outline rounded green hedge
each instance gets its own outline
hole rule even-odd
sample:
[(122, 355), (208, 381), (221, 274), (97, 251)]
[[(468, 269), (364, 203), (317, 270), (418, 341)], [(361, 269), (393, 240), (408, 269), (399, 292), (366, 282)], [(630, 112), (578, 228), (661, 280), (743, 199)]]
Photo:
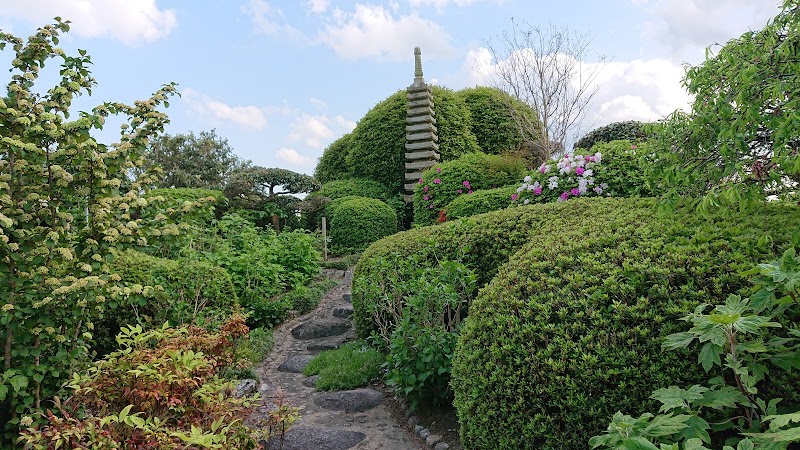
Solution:
[(391, 195), (384, 185), (376, 181), (368, 179), (350, 178), (342, 179), (330, 181), (322, 185), (321, 189), (309, 195), (312, 196), (323, 196), (332, 199), (336, 199), (348, 196), (357, 196), (382, 200), (388, 199)]
[[(347, 176), (374, 180), (382, 184), (393, 193), (402, 193), (404, 189), (404, 162), (406, 126), (407, 92), (403, 90), (397, 92), (371, 109), (359, 122), (351, 134), (348, 144), (329, 148), (321, 161), (323, 167), (316, 169), (324, 174), (336, 172), (329, 167), (340, 167), (339, 163), (329, 165), (328, 161), (341, 161), (341, 156), (333, 154), (346, 152), (344, 158)], [(449, 89), (433, 86), (433, 90), (440, 150), (442, 160), (450, 160), (469, 152), (478, 151), (478, 146), (475, 137), (469, 129), (470, 117), (464, 101)], [(339, 174), (335, 178), (345, 178), (344, 174)]]
[(476, 191), (469, 195), (460, 195), (448, 204), (445, 209), (445, 215), (447, 220), (454, 220), (507, 208), (511, 203), (511, 197), (516, 191), (517, 186), (508, 186), (504, 187)]
[(481, 151), (488, 154), (498, 154), (514, 151), (521, 147), (524, 142), (532, 140), (534, 136), (526, 136), (521, 130), (511, 113), (513, 108), (517, 113), (525, 116), (525, 120), (531, 123), (536, 123), (536, 112), (526, 105), (513, 98), (506, 93), (499, 89), (490, 87), (475, 87), (461, 90), (457, 93), (464, 101), (471, 115), (470, 129), (475, 136)]
[(352, 139), (352, 133), (348, 133), (336, 140), (327, 147), (320, 158), (314, 172), (314, 177), (321, 183), (327, 183), (334, 180), (346, 178), (350, 175), (346, 161), (346, 158), (350, 148)]
[(397, 217), (393, 208), (380, 200), (362, 197), (353, 196), (337, 199), (328, 205), (327, 212), (330, 222), (329, 233), (331, 240), (332, 253), (337, 254), (357, 253), (365, 249), (372, 243), (384, 237), (395, 233), (397, 229)]
[(574, 148), (580, 148), (586, 150), (590, 149), (596, 144), (602, 142), (609, 142), (617, 140), (627, 140), (637, 142), (645, 140), (648, 137), (643, 128), (645, 124), (638, 121), (623, 121), (616, 122), (594, 129), (575, 143)]
[(525, 171), (525, 167), (521, 160), (501, 155), (490, 155), (480, 152), (475, 152), (463, 156), (453, 161), (445, 162), (432, 167), (425, 171), (421, 182), (415, 186), (414, 197), (414, 225), (429, 225), (437, 222), (443, 209), (457, 197), (467, 195), (480, 189), (489, 189), (508, 185), (523, 178)]
[[(587, 198), (521, 208), (521, 215), (550, 215), (530, 235), (537, 236), (516, 252), (472, 303), (454, 356), (452, 378), (462, 442), (470, 449), (525, 448), (548, 449), (586, 449), (589, 437), (602, 433), (614, 412), (622, 411), (635, 417), (644, 412), (657, 410), (657, 403), (649, 398), (653, 390), (671, 385), (688, 386), (708, 379), (692, 353), (662, 350), (661, 345), (667, 335), (687, 328), (680, 319), (700, 304), (719, 302), (749, 286), (741, 272), (780, 254), (793, 240), (800, 245), (800, 212), (796, 206), (766, 205), (755, 213), (702, 217), (689, 210), (657, 215), (654, 201), (646, 199)], [(787, 386), (784, 398), (797, 397), (798, 386)], [(477, 217), (485, 221), (502, 212)]]

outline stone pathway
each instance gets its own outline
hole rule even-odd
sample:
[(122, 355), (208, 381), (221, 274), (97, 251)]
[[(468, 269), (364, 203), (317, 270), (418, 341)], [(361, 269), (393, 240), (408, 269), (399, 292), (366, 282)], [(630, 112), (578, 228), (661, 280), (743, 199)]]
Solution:
[(286, 433), (282, 448), (278, 441), (271, 442), (270, 449), (295, 450), (307, 449), (316, 450), (341, 450), (350, 449), (377, 450), (417, 450), (427, 448), (413, 433), (400, 425), (394, 417), (383, 392), (367, 388), (334, 392), (317, 392), (314, 388), (314, 377), (304, 377), (302, 370), (311, 358), (323, 350), (334, 348), (355, 337), (350, 320), (352, 309), (350, 302), (350, 292), (352, 281), (352, 269), (345, 271), (329, 271), (330, 275), (340, 281), (339, 285), (328, 292), (314, 311), (284, 324), (274, 330), (275, 347), (259, 371), (261, 382), (259, 388), (265, 405), (255, 415), (263, 415), (270, 406), (277, 389), (281, 389), (289, 403), (300, 409), (301, 418)]

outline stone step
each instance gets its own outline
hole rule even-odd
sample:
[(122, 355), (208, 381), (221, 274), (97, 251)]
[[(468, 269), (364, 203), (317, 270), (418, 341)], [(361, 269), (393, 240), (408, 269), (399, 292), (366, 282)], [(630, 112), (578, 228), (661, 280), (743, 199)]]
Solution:
[(306, 348), (307, 350), (316, 352), (323, 351), (331, 350), (339, 348), (339, 344), (335, 343), (327, 342), (316, 343), (308, 344)]
[(314, 403), (318, 406), (327, 409), (341, 411), (347, 413), (367, 411), (379, 405), (383, 399), (383, 393), (372, 389), (364, 388), (346, 391), (328, 392), (317, 394), (314, 399)]
[(350, 292), (346, 292), (342, 294), (342, 300), (348, 303), (351, 303), (352, 301), (352, 295)]
[(262, 442), (267, 450), (346, 450), (354, 447), (366, 438), (365, 433), (338, 428), (332, 428), (303, 424), (299, 424), (288, 429), (281, 440), (279, 436), (272, 436), (268, 442)]
[(306, 340), (332, 336), (336, 336), (346, 333), (351, 326), (348, 321), (337, 319), (324, 319), (304, 322), (292, 329), (291, 334), (297, 339), (302, 340)]
[(347, 319), (351, 318), (353, 314), (353, 306), (342, 306), (334, 308), (333, 312), (333, 316), (338, 318)]
[(314, 357), (311, 355), (295, 355), (288, 358), (279, 366), (277, 370), (281, 372), (296, 373), (302, 373), (304, 369), (309, 362)]

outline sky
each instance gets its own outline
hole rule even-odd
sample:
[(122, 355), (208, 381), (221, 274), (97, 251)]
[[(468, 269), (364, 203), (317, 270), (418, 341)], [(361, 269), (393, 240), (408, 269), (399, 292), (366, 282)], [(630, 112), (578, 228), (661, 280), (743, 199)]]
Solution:
[[(598, 89), (587, 112), (587, 123), (595, 127), (622, 120), (656, 121), (692, 101), (681, 84), (686, 65), (702, 64), (706, 47), (723, 43), (749, 30), (759, 30), (779, 12), (780, 0), (397, 0), (389, 1), (281, 0), (0, 0), (0, 30), (25, 38), (57, 16), (73, 21), (70, 32), (61, 38), (60, 47), (73, 56), (82, 48), (93, 58), (92, 73), (98, 83), (91, 96), (84, 96), (74, 103), (75, 110), (87, 110), (106, 101), (132, 102), (149, 96), (163, 84), (176, 81), (181, 96), (170, 101), (168, 134), (211, 131), (226, 139), (237, 155), (263, 167), (281, 167), (310, 175), (326, 146), (347, 132), (376, 104), (414, 82), (414, 47), (421, 47), (425, 81), (456, 90), (488, 83), (486, 77), (498, 63), (487, 49), (500, 46), (500, 36), (515, 23), (523, 26), (566, 27), (577, 33), (590, 33), (592, 40), (584, 61), (588, 68), (600, 67), (595, 83)], [(46, 68), (38, 89), (44, 90), (54, 84), (59, 66), (55, 62)], [(105, 143), (116, 142), (118, 126), (110, 121), (98, 138)], [(11, 48), (0, 52), (0, 68), (10, 68)], [(0, 82), (7, 85), (11, 73), (0, 70)]]

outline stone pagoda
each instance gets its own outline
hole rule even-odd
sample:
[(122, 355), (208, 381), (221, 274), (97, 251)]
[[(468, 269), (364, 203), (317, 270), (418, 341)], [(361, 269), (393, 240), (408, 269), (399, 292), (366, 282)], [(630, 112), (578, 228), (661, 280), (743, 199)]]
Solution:
[(434, 106), (432, 91), (423, 78), (420, 47), (416, 47), (414, 51), (415, 59), (415, 76), (413, 84), (407, 88), (407, 105), (405, 157), (405, 191), (404, 200), (408, 203), (413, 202), (413, 190), (418, 181), (422, 176), (422, 171), (437, 164), (440, 159)]

